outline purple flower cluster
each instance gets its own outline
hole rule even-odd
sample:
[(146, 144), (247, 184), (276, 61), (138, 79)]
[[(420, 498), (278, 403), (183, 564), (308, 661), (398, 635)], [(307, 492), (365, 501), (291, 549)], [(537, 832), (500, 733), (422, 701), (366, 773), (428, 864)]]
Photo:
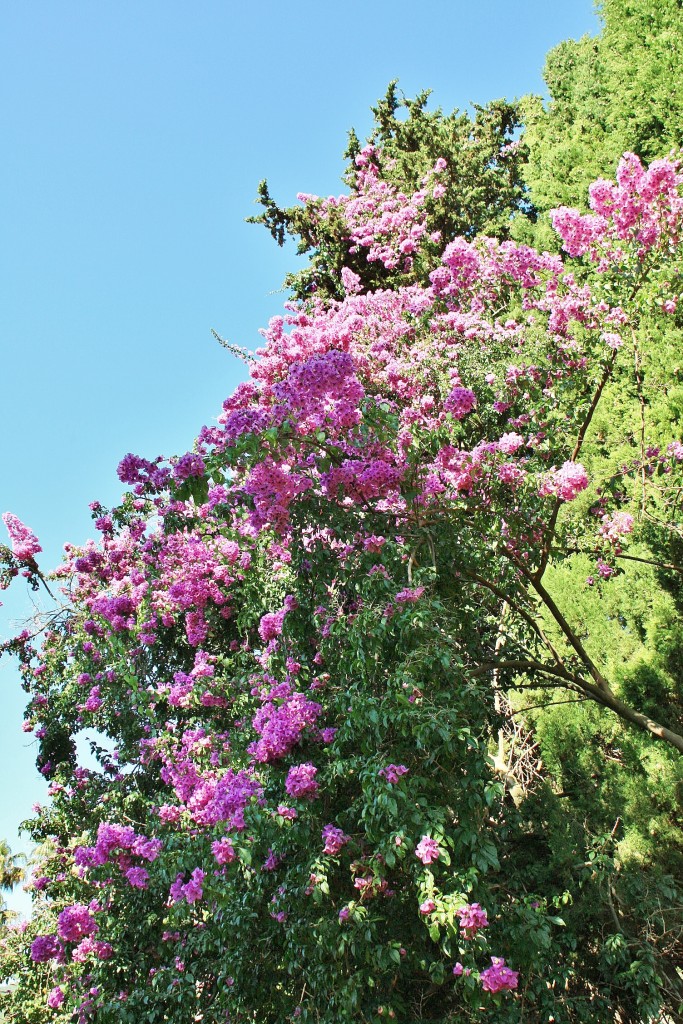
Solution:
[(199, 868), (195, 868), (192, 872), (189, 882), (184, 881), (185, 877), (183, 873), (179, 873), (170, 888), (169, 899), (170, 903), (175, 903), (185, 900), (187, 903), (192, 904), (202, 899), (203, 895), (203, 884), (205, 876), (205, 872)]
[(477, 402), (474, 392), (470, 388), (455, 387), (447, 397), (444, 403), (444, 409), (452, 414), (454, 418), (459, 420), (476, 408)]
[(315, 779), (317, 773), (317, 769), (312, 763), (304, 763), (290, 768), (286, 779), (285, 786), (287, 793), (295, 798), (300, 797), (308, 799), (313, 799), (316, 795), (320, 786)]
[(301, 692), (293, 692), (290, 684), (284, 683), (272, 689), (267, 695), (264, 704), (256, 713), (252, 722), (254, 728), (261, 738), (250, 746), (249, 751), (257, 761), (266, 763), (275, 761), (289, 754), (299, 741), (305, 730), (313, 728), (322, 710), (321, 704), (310, 700)]
[(202, 477), (206, 469), (203, 459), (197, 454), (188, 452), (177, 460), (173, 468), (173, 476), (176, 481), (181, 482), (191, 477)]
[(43, 963), (52, 960), (56, 960), (61, 963), (64, 958), (64, 951), (61, 943), (58, 937), (54, 935), (38, 935), (33, 941), (31, 946), (30, 955), (32, 960), (37, 963)]
[(88, 907), (80, 904), (75, 904), (66, 908), (59, 914), (57, 928), (59, 936), (65, 941), (72, 942), (78, 942), (83, 938), (93, 934), (98, 930), (98, 926)]

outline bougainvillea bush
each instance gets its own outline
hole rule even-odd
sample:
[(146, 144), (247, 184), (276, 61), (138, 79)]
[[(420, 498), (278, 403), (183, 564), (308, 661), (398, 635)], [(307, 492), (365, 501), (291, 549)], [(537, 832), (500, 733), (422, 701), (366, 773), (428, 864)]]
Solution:
[[(627, 153), (613, 182), (595, 182), (589, 215), (563, 208), (553, 215), (566, 258), (489, 237), (440, 239), (429, 229), (428, 198), (441, 197), (447, 161), (438, 159), (417, 193), (404, 194), (380, 177), (378, 151), (367, 146), (357, 157), (358, 175), (350, 196), (315, 203), (318, 217), (336, 217), (356, 255), (401, 271), (409, 283), (372, 291), (350, 267), (340, 273), (345, 297), (301, 299), (269, 324), (249, 373), (187, 454), (167, 460), (126, 455), (117, 471), (127, 490), (118, 508), (92, 507), (99, 540), (68, 551), (48, 585), (62, 594), (40, 634), (28, 630), (8, 645), (19, 655), (29, 699), (25, 728), (39, 740), (38, 766), (50, 783), (50, 800), (30, 825), (42, 855), (34, 874), (35, 914), (29, 926), (4, 937), (5, 973), (19, 979), (12, 1010), (17, 1021), (429, 1021), (653, 1021), (676, 997), (677, 977), (666, 908), (676, 898), (669, 880), (653, 876), (646, 905), (628, 922), (615, 907), (616, 869), (609, 835), (590, 849), (568, 836), (562, 855), (547, 852), (545, 830), (562, 831), (561, 813), (515, 786), (511, 693), (553, 693), (598, 709), (644, 740), (673, 774), (683, 748), (673, 691), (634, 701), (605, 673), (599, 647), (572, 606), (562, 605), (549, 578), (559, 565), (588, 566), (581, 587), (604, 597), (640, 561), (676, 572), (683, 447), (668, 421), (649, 421), (643, 324), (677, 332), (683, 176), (675, 159), (644, 166)], [(19, 572), (40, 586), (39, 543), (22, 523), (7, 517), (14, 552), (6, 551), (4, 583)], [(624, 394), (633, 396), (619, 422), (621, 462), (613, 465), (600, 410)], [(412, 261), (433, 260), (427, 284), (409, 280)], [(80, 765), (76, 741), (88, 731), (96, 758)]]

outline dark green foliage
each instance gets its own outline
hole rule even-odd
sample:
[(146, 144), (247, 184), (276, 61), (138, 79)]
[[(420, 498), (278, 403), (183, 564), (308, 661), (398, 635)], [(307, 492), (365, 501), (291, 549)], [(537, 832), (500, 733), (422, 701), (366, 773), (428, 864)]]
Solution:
[[(443, 179), (448, 191), (444, 201), (427, 200), (428, 233), (439, 232), (442, 240), (432, 246), (432, 256), (443, 247), (443, 242), (458, 236), (490, 235), (502, 239), (509, 238), (512, 214), (532, 215), (522, 176), (527, 147), (516, 139), (521, 123), (517, 105), (500, 99), (483, 106), (475, 106), (473, 117), (457, 110), (445, 115), (441, 109), (427, 110), (428, 90), (411, 99), (399, 96), (396, 82), (391, 82), (384, 98), (373, 107), (374, 127), (367, 142), (378, 149), (381, 179), (394, 185), (409, 195), (417, 191), (439, 157), (446, 160), (447, 168)], [(346, 266), (359, 275), (365, 290), (393, 287), (411, 280), (425, 281), (434, 261), (417, 261), (410, 275), (386, 269), (379, 263), (368, 263), (364, 253), (352, 253), (343, 218), (320, 219), (317, 197), (309, 197), (300, 205), (282, 208), (272, 198), (266, 181), (259, 183), (258, 200), (264, 212), (248, 220), (265, 225), (280, 246), (287, 236), (297, 240), (299, 254), (310, 254), (307, 267), (285, 278), (295, 298), (343, 298), (339, 272)], [(349, 162), (343, 178), (353, 194), (355, 183), (355, 159), (363, 147), (352, 129), (345, 156)]]

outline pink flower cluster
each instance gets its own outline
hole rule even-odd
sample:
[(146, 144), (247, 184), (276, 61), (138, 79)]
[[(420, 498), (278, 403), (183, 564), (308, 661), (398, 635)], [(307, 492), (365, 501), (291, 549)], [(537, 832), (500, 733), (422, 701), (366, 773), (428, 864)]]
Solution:
[(494, 993), (516, 989), (518, 985), (519, 973), (512, 970), (506, 967), (504, 958), (491, 957), (492, 965), (480, 973), (480, 979), (483, 991)]
[(460, 921), (460, 925), (464, 939), (472, 939), (480, 929), (486, 928), (488, 925), (487, 912), (476, 902), (471, 904), (467, 904), (457, 910), (456, 913)]
[(389, 784), (396, 784), (402, 775), (406, 774), (409, 770), (406, 766), (402, 765), (390, 764), (379, 770), (379, 775), (384, 777)]
[(323, 854), (336, 855), (346, 843), (350, 842), (350, 836), (347, 835), (340, 829), (328, 823), (322, 830), (322, 838), (324, 842)]
[(285, 783), (286, 792), (291, 796), (309, 799), (313, 799), (316, 795), (319, 789), (319, 785), (315, 778), (318, 769), (311, 763), (304, 763), (293, 767), (289, 771)]
[(552, 225), (562, 238), (564, 247), (571, 257), (586, 255), (593, 261), (605, 263), (618, 260), (620, 255), (619, 242), (637, 242), (642, 256), (659, 244), (662, 239), (679, 239), (683, 220), (683, 201), (679, 192), (683, 177), (679, 169), (679, 162), (664, 159), (655, 161), (645, 168), (635, 154), (626, 152), (619, 163), (616, 183), (600, 178), (590, 186), (588, 197), (593, 214), (583, 215), (576, 209), (563, 207), (551, 212)]
[(623, 511), (619, 511), (610, 516), (606, 514), (602, 518), (599, 534), (605, 538), (611, 544), (617, 545), (622, 537), (631, 533), (634, 527), (634, 519), (632, 515)]
[(230, 863), (236, 859), (236, 853), (234, 847), (226, 836), (221, 839), (213, 842), (211, 846), (212, 852), (218, 864), (223, 865)]
[(429, 864), (439, 859), (441, 855), (441, 850), (438, 843), (432, 838), (425, 835), (416, 846), (415, 853), (416, 857), (425, 865)]
[(542, 481), (539, 493), (543, 496), (554, 495), (564, 501), (571, 501), (588, 486), (588, 476), (584, 467), (579, 463), (567, 460), (560, 469), (552, 470)]
[(193, 870), (189, 881), (185, 882), (185, 874), (179, 873), (170, 888), (169, 897), (169, 902), (176, 903), (185, 900), (188, 904), (192, 904), (201, 900), (203, 896), (203, 884), (205, 877), (205, 872), (198, 867)]
[(1, 515), (9, 535), (14, 555), (20, 561), (32, 561), (37, 553), (41, 552), (42, 548), (35, 534), (16, 516), (9, 511)]

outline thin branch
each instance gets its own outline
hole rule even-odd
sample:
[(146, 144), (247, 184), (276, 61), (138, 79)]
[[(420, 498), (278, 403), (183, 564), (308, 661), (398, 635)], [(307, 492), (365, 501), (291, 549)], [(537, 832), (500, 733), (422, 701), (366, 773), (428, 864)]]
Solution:
[(509, 604), (510, 608), (517, 612), (539, 637), (559, 665), (563, 666), (563, 661), (559, 654), (544, 633), (541, 627), (526, 610), (514, 601), (503, 591), (494, 584), (477, 574), (462, 568), (459, 570), (467, 577), (474, 582), (484, 587), (500, 598), (501, 601)]
[[(612, 373), (617, 354), (615, 349), (605, 367), (585, 418), (581, 425), (571, 457), (571, 461), (575, 462), (579, 455), (588, 429), (601, 397), (604, 388)], [(539, 563), (536, 573), (537, 579), (541, 581), (549, 560), (560, 508), (563, 503), (561, 498), (556, 498), (546, 529)]]
[(579, 697), (579, 698), (560, 701), (554, 701), (525, 707), (520, 709), (514, 710), (509, 713), (511, 717), (533, 710), (540, 709), (544, 709), (553, 706), (555, 706), (578, 703), (584, 703), (590, 698), (586, 697)]

